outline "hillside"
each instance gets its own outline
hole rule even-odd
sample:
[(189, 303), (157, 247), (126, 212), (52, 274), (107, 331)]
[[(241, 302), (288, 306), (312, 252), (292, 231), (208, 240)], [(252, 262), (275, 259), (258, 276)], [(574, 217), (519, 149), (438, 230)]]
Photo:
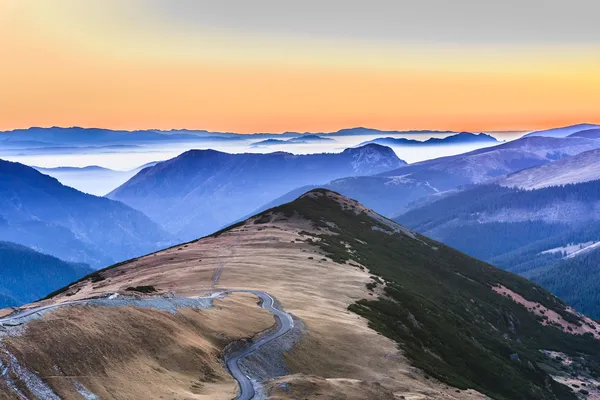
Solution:
[(526, 273), (527, 277), (551, 291), (573, 307), (589, 316), (598, 320), (600, 319), (600, 293), (598, 289), (600, 285), (600, 252), (597, 241), (594, 246), (590, 245), (588, 249), (579, 250), (582, 254), (567, 256), (555, 263)]
[[(530, 137), (462, 154), (434, 159), (407, 165), (372, 176), (365, 176), (342, 178), (320, 185), (312, 184), (313, 188), (319, 186), (338, 192), (346, 196), (356, 199), (367, 206), (388, 217), (393, 218), (433, 196), (465, 185), (490, 182), (498, 179), (506, 174), (541, 165), (590, 150), (600, 148), (600, 141), (578, 138), (560, 138)], [(303, 188), (299, 187), (286, 194), (263, 204), (258, 210), (263, 210), (271, 206), (279, 205), (298, 196)]]
[[(150, 394), (174, 399), (195, 398), (225, 399), (234, 397), (235, 383), (217, 360), (229, 354), (224, 346), (241, 337), (250, 337), (271, 324), (250, 296), (218, 298), (214, 308), (184, 309), (171, 313), (152, 308), (183, 298), (172, 296), (201, 296), (227, 288), (267, 291), (294, 320), (293, 329), (279, 341), (266, 344), (242, 362), (248, 375), (273, 398), (422, 399), (511, 399), (577, 399), (573, 390), (596, 395), (596, 388), (588, 384), (600, 375), (600, 326), (568, 308), (548, 292), (522, 278), (472, 258), (391, 222), (356, 202), (331, 191), (313, 190), (292, 202), (267, 211), (213, 235), (105, 269), (67, 287), (38, 305), (105, 296), (100, 303), (62, 308), (30, 323), (18, 335), (4, 338), (0, 359), (7, 364), (6, 354), (14, 356), (21, 366), (43, 378), (49, 389), (66, 399), (77, 398), (73, 384), (105, 399), (117, 390), (132, 398)], [(145, 291), (155, 295), (142, 295), (137, 303), (127, 300), (132, 290)], [(118, 307), (151, 301), (150, 308)], [(17, 370), (9, 368), (7, 376), (18, 381)], [(62, 375), (74, 377), (69, 382), (55, 377)], [(133, 340), (151, 334), (148, 340)]]
[(578, 131), (568, 136), (571, 137), (577, 137), (593, 139), (600, 139), (600, 127), (599, 128), (596, 124), (596, 127), (592, 129), (588, 129), (580, 131)]
[(599, 125), (594, 124), (585, 123), (563, 127), (537, 131), (531, 132), (525, 135), (524, 137), (529, 137), (538, 136), (549, 137), (562, 138), (570, 136), (582, 131), (599, 128)]
[(0, 160), (0, 240), (15, 242), (67, 261), (82, 262), (99, 267), (155, 250), (169, 243), (172, 239), (158, 226), (142, 213), (123, 204), (108, 199), (85, 194), (61, 184), (56, 180), (24, 165)]
[(524, 274), (531, 270), (555, 264), (563, 257), (563, 252), (569, 254), (600, 241), (599, 211), (600, 197), (600, 180), (583, 183), (549, 187), (535, 190), (527, 190), (503, 187), (498, 185), (481, 185), (452, 193), (414, 209), (398, 217), (397, 221), (460, 250), (514, 272)]
[(168, 231), (183, 239), (190, 240), (215, 231), (230, 223), (251, 213), (264, 204), (297, 187), (322, 184), (334, 179), (348, 176), (369, 175), (392, 169), (404, 164), (390, 148), (377, 145), (369, 145), (333, 154), (296, 155), (281, 152), (266, 154), (231, 154), (210, 150), (193, 150), (144, 170), (106, 197), (120, 201), (142, 211), (160, 224)]
[(38, 299), (59, 288), (92, 272), (91, 268), (84, 264), (78, 264), (68, 263), (54, 257), (42, 254), (23, 246), (7, 242), (0, 242), (0, 287), (0, 307), (4, 297), (6, 303), (1, 308), (27, 303)]
[(563, 185), (591, 181), (600, 179), (600, 150), (596, 149), (582, 153), (540, 166), (526, 169), (509, 175), (498, 182), (500, 185), (508, 187), (516, 187), (526, 189), (537, 189), (545, 187)]

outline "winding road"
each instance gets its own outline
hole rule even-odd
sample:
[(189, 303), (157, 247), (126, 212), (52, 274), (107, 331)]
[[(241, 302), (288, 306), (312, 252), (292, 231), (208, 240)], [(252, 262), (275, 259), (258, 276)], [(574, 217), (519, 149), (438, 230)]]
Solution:
[(277, 330), (264, 336), (247, 348), (239, 351), (228, 357), (226, 361), (227, 367), (240, 386), (240, 393), (235, 400), (252, 400), (255, 396), (255, 391), (252, 380), (247, 375), (243, 373), (240, 367), (240, 361), (258, 350), (266, 344), (282, 336), (294, 328), (294, 322), (292, 316), (276, 307), (274, 298), (266, 292), (249, 290), (239, 290), (235, 291), (229, 291), (225, 293), (239, 292), (250, 293), (258, 296), (261, 301), (261, 307), (272, 313), (277, 321)]
[[(235, 400), (252, 400), (256, 395), (253, 381), (240, 369), (240, 361), (258, 350), (265, 345), (277, 339), (293, 329), (294, 323), (292, 316), (278, 308), (274, 298), (266, 292), (253, 290), (227, 290), (217, 292), (203, 298), (212, 299), (234, 293), (248, 293), (256, 295), (260, 300), (260, 306), (264, 309), (272, 313), (276, 320), (276, 330), (265, 335), (251, 345), (247, 348), (239, 350), (227, 357), (226, 362), (227, 367), (234, 379), (238, 382), (240, 391)], [(0, 319), (0, 329), (4, 326), (16, 326), (25, 324), (29, 321), (31, 317), (42, 312), (49, 311), (67, 306), (88, 304), (92, 300), (79, 300), (32, 308)]]

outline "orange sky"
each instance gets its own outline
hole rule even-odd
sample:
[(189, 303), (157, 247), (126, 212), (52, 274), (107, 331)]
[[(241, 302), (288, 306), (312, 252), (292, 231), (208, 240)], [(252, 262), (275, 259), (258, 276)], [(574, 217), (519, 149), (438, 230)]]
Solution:
[(159, 128), (183, 128), (243, 132), (331, 131), (346, 127), (361, 126), (386, 129), (494, 130), (533, 129), (585, 122), (600, 122), (600, 46), (594, 43), (431, 43), (421, 44), (369, 39), (238, 31), (225, 27), (194, 26), (175, 30), (172, 21), (159, 25), (154, 14), (143, 15), (140, 1), (131, 1), (136, 6), (121, 6), (114, 0), (79, 2), (72, 0), (5, 0), (0, 5), (0, 130), (37, 126), (76, 126), (130, 129)]

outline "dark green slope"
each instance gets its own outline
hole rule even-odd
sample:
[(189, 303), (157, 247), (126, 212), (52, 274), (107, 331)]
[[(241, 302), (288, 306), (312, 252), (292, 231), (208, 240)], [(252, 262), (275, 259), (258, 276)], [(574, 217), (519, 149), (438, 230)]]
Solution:
[(543, 286), (558, 296), (574, 308), (594, 318), (600, 318), (600, 250), (598, 248), (578, 256), (561, 260), (549, 267), (537, 269), (528, 273), (527, 277)]
[[(330, 191), (315, 190), (290, 203), (271, 209), (265, 213), (280, 212), (287, 216), (299, 215), (334, 233), (319, 235), (321, 241), (314, 241), (336, 261), (345, 262), (351, 259), (345, 244), (350, 244), (354, 252), (352, 258), (368, 268), (375, 278), (369, 287), (381, 286), (385, 282), (384, 295), (371, 301), (363, 300), (351, 306), (350, 310), (367, 318), (373, 328), (397, 342), (414, 364), (433, 377), (459, 388), (474, 388), (496, 399), (575, 399), (576, 395), (567, 387), (555, 382), (549, 375), (572, 373), (600, 376), (600, 342), (590, 334), (580, 335), (569, 334), (556, 327), (541, 325), (542, 317), (537, 317), (522, 305), (493, 291), (493, 287), (501, 285), (522, 296), (560, 314), (565, 320), (577, 324), (584, 323), (580, 316), (571, 313), (563, 303), (547, 291), (525, 279), (468, 256), (445, 245), (409, 231), (371, 212), (363, 212), (359, 204)], [(580, 360), (575, 367), (564, 367), (546, 357), (541, 350), (551, 350), (563, 352)], [(340, 199), (348, 204), (341, 207)]]
[(66, 262), (55, 257), (40, 253), (21, 245), (0, 241), (0, 308), (15, 306), (33, 301), (93, 271), (87, 264), (79, 264)]

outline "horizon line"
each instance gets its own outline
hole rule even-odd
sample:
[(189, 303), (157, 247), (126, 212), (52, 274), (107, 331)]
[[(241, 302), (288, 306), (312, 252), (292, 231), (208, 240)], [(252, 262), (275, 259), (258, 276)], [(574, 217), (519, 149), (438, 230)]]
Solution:
[(245, 133), (229, 131), (213, 131), (206, 129), (180, 128), (161, 129), (157, 128), (135, 129), (105, 128), (94, 126), (87, 126), (87, 127), (75, 125), (71, 126), (31, 126), (24, 128), (16, 128), (0, 131), (0, 133), (8, 133), (33, 129), (67, 129), (100, 130), (131, 133), (152, 131), (161, 132), (186, 131), (193, 132), (202, 132), (218, 134), (253, 135), (263, 135), (267, 134), (271, 135), (296, 134), (329, 134), (338, 133), (344, 131), (363, 129), (378, 131), (383, 133), (394, 132), (402, 133), (419, 132), (458, 133), (464, 132), (477, 133), (504, 133), (531, 132), (552, 129), (563, 128), (581, 125), (600, 125), (592, 122), (582, 122), (561, 126), (552, 126), (547, 128), (537, 129), (526, 128), (518, 129), (461, 130), (427, 129), (385, 129), (373, 128), (365, 126), (346, 127), (333, 131), (306, 131), (302, 132), (289, 130), (276, 132), (253, 132)]

